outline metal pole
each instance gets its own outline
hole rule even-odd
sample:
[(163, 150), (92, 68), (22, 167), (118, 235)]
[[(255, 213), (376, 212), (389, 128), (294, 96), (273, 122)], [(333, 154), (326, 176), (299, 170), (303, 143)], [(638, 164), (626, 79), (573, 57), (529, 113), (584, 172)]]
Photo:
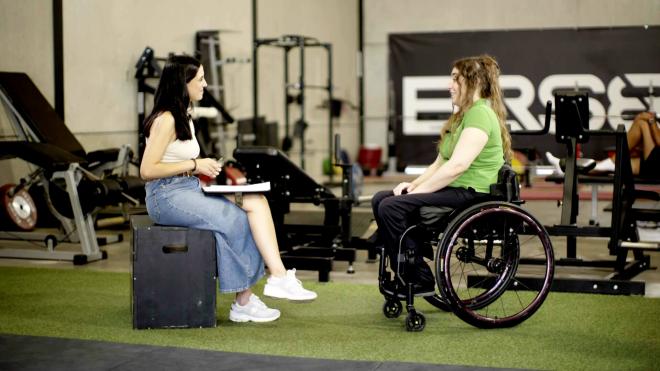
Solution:
[(362, 145), (364, 144), (365, 129), (364, 124), (364, 18), (363, 7), (364, 5), (363, 0), (358, 0), (358, 46), (357, 67), (358, 89), (358, 104), (359, 126), (359, 144)]
[[(290, 119), (288, 98), (289, 86), (289, 63), (288, 54), (291, 48), (287, 47), (284, 47), (284, 90), (285, 94), (284, 101), (285, 99), (284, 112), (284, 139), (289, 138), (290, 126)], [(283, 148), (288, 155), (288, 153), (290, 148)]]
[[(333, 91), (333, 87), (332, 80), (333, 82), (332, 65), (332, 45), (329, 43), (325, 44), (327, 53), (328, 75), (327, 87), (328, 95), (328, 159), (331, 165), (330, 168), (330, 181), (332, 184), (333, 178), (332, 164), (333, 162), (333, 118), (332, 111)], [(337, 148), (336, 151), (340, 151), (340, 148)]]
[[(252, 67), (253, 65), (252, 73), (253, 95), (253, 128), (256, 128), (256, 122), (258, 115), (258, 73), (257, 69), (258, 65), (257, 57), (259, 44), (257, 38), (257, 0), (252, 0), (252, 40), (253, 44), (252, 61)], [(241, 136), (238, 134), (237, 138)]]
[(305, 129), (305, 83), (304, 79), (305, 63), (305, 55), (304, 51), (305, 47), (305, 40), (304, 36), (299, 36), (298, 44), (300, 51), (300, 73), (299, 77), (300, 99), (300, 146), (301, 168), (305, 171), (305, 157), (304, 159), (305, 151), (304, 135)]
[(62, 0), (53, 0), (52, 4), (53, 26), (53, 47), (54, 69), (54, 85), (55, 95), (54, 93), (55, 110), (63, 121), (65, 118), (64, 91), (64, 78), (63, 35), (63, 14), (62, 10), (63, 2)]

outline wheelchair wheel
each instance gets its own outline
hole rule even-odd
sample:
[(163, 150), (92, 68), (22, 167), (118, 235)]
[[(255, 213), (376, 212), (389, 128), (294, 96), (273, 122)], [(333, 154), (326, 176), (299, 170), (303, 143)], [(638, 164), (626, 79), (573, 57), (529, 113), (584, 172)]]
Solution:
[(398, 318), (402, 312), (403, 307), (400, 301), (393, 299), (387, 299), (384, 304), (383, 307), (383, 311), (384, 315), (388, 318)]
[(438, 246), (436, 261), (436, 278), (443, 295), (456, 315), (473, 326), (481, 328), (497, 328), (514, 326), (524, 321), (538, 310), (549, 292), (554, 272), (554, 259), (552, 246), (545, 228), (530, 214), (516, 205), (502, 202), (485, 202), (466, 209), (450, 222)]
[(417, 332), (422, 331), (425, 327), (426, 320), (424, 315), (421, 312), (413, 311), (409, 312), (406, 318), (406, 331)]
[(437, 308), (443, 311), (447, 312), (451, 312), (453, 310), (452, 309), (447, 300), (445, 299), (440, 295), (436, 294), (437, 295), (429, 296), (425, 296), (424, 299), (432, 305)]

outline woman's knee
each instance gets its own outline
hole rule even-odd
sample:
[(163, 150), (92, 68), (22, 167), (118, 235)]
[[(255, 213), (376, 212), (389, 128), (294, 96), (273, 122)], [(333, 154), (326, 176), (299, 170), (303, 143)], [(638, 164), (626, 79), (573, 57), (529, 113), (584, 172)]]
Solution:
[(373, 211), (377, 211), (379, 209), (379, 205), (383, 202), (382, 201), (389, 197), (393, 195), (392, 191), (378, 191), (372, 198), (372, 202), (371, 202)]
[(251, 211), (257, 209), (264, 208), (268, 206), (268, 202), (266, 198), (263, 194), (255, 193), (251, 193), (249, 194), (244, 194), (243, 197), (242, 208), (247, 211)]
[(400, 209), (398, 201), (396, 197), (389, 197), (383, 199), (378, 205), (377, 211), (379, 216), (384, 217), (391, 217), (397, 214), (399, 209)]

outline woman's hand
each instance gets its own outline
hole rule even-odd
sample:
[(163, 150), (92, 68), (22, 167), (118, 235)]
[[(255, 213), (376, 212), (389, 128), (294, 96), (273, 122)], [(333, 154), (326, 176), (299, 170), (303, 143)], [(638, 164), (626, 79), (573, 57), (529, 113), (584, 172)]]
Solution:
[(211, 177), (209, 178), (214, 178), (218, 175), (222, 168), (222, 164), (215, 159), (211, 158), (199, 158), (195, 160), (196, 164), (196, 168), (194, 171), (195, 174), (201, 174)]
[(411, 191), (416, 187), (413, 183), (407, 182), (402, 182), (393, 189), (393, 194), (399, 196), (397, 195), (405, 194)]

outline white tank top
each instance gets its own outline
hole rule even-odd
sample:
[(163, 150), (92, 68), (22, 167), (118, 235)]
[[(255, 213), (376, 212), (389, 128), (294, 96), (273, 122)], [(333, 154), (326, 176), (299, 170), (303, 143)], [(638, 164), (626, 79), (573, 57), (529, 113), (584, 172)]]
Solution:
[[(162, 159), (161, 162), (166, 163), (182, 162), (181, 161), (193, 159), (198, 157), (200, 152), (200, 146), (194, 134), (195, 133), (193, 121), (190, 119), (189, 124), (192, 135), (192, 139), (183, 141), (176, 139), (167, 146)], [(149, 139), (147, 138), (147, 144)]]

